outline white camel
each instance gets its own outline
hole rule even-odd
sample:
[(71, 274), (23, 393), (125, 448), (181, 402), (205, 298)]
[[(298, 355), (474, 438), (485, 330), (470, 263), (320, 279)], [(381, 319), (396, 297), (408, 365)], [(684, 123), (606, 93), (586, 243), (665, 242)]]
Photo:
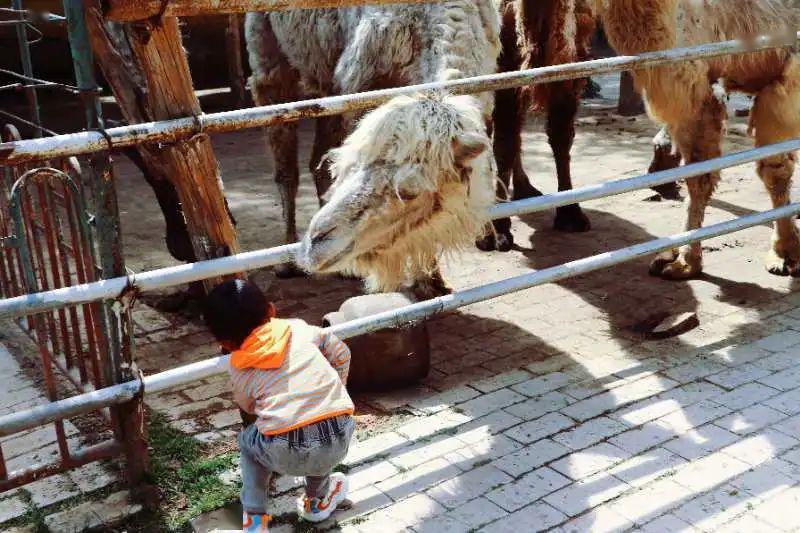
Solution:
[[(447, 289), (438, 274), (437, 259), (446, 252), (471, 246), (487, 224), (487, 209), (493, 204), (495, 169), (489, 137), (494, 96), (490, 93), (476, 97), (441, 94), (397, 97), (364, 116), (353, 129), (353, 117), (319, 119), (311, 164), (320, 200), (326, 199), (307, 231), (297, 263), (310, 272), (343, 272), (365, 277), (371, 290), (394, 290), (407, 282), (422, 282), (421, 293), (441, 293)], [(263, 105), (298, 100), (308, 96), (342, 94), (485, 74), (496, 72), (499, 49), (499, 15), (494, 0), (453, 0), (428, 4), (378, 6), (246, 15), (246, 36), (252, 72), (251, 86), (256, 104)], [(269, 128), (269, 139), (276, 162), (276, 178), (282, 195), (287, 243), (296, 240), (295, 199), (299, 180), (296, 124), (287, 124)]]

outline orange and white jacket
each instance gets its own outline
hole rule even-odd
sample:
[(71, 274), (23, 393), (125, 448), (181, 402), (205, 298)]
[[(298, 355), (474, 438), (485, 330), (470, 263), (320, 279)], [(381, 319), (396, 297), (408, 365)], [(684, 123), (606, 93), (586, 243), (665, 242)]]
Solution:
[(234, 400), (244, 411), (258, 416), (256, 424), (263, 435), (279, 435), (332, 417), (354, 413), (354, 406), (345, 388), (350, 362), (350, 349), (338, 338), (298, 319), (284, 320), (275, 318), (252, 332), (239, 349), (231, 354), (230, 371)]

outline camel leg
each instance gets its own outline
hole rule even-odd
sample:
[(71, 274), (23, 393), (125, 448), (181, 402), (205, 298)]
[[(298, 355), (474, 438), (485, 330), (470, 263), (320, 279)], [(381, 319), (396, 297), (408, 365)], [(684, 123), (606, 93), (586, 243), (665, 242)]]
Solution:
[(323, 117), (316, 119), (315, 136), (309, 167), (310, 171), (314, 177), (320, 208), (324, 203), (323, 197), (333, 183), (325, 156), (330, 149), (340, 146), (344, 139), (345, 135), (344, 123), (341, 116), (333, 116), (331, 117)]
[[(673, 133), (676, 142), (687, 163), (699, 162), (720, 156), (724, 122), (727, 115), (725, 104), (713, 94), (709, 94), (701, 106), (694, 120), (670, 129)], [(666, 279), (688, 279), (702, 272), (702, 246), (699, 241), (675, 250), (669, 250), (658, 255), (651, 264), (650, 269), (651, 274), (660, 276)], [(693, 230), (702, 227), (707, 205), (720, 179), (719, 172), (715, 172), (686, 180), (689, 194), (688, 211), (686, 230)]]
[[(762, 146), (788, 140), (800, 136), (800, 78), (800, 66), (793, 59), (782, 81), (777, 82), (761, 91), (756, 98), (752, 113), (752, 123), (755, 128), (756, 146)], [(766, 267), (769, 272), (776, 275), (800, 277), (800, 235), (793, 218), (776, 221), (771, 248), (766, 257)], [(757, 171), (770, 195), (774, 208), (780, 207), (790, 203), (791, 184), (796, 162), (796, 154), (790, 153), (771, 157), (758, 162)]]
[[(250, 66), (253, 74), (250, 80), (253, 99), (257, 106), (261, 106), (296, 101), (302, 99), (299, 75), (291, 66), (282, 51), (272, 28), (268, 14), (251, 14), (247, 16), (245, 27), (247, 38)], [(268, 145), (273, 155), (275, 167), (275, 179), (280, 193), (285, 229), (284, 243), (295, 243), (298, 238), (296, 223), (296, 197), (299, 186), (298, 145), (297, 123), (292, 122), (272, 126), (266, 129)], [(275, 267), (277, 277), (290, 277), (303, 275), (303, 271), (290, 263)]]
[[(546, 129), (549, 141), (556, 163), (558, 182), (558, 191), (572, 190), (571, 169), (571, 151), (575, 135), (575, 121), (577, 114), (579, 102), (578, 96), (569, 90), (556, 90), (551, 90), (547, 113), (547, 124)], [(588, 218), (583, 212), (579, 205), (575, 204), (557, 208), (554, 226), (556, 230), (567, 232), (584, 232), (589, 230), (591, 226)]]
[[(652, 173), (671, 169), (680, 166), (681, 160), (681, 156), (672, 144), (672, 139), (667, 128), (665, 127), (653, 138), (654, 156), (649, 168), (648, 172)], [(680, 198), (680, 185), (676, 182), (651, 187), (665, 199), (674, 199), (676, 200)]]

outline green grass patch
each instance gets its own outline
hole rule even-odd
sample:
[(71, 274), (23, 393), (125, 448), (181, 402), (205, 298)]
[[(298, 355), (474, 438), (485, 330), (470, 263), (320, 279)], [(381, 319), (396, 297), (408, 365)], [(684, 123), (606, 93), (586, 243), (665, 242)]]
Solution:
[(162, 497), (160, 508), (149, 517), (149, 527), (157, 526), (159, 531), (183, 531), (190, 520), (203, 513), (217, 509), (237, 501), (239, 490), (238, 485), (227, 485), (219, 478), (220, 474), (236, 466), (239, 456), (238, 452), (231, 452), (211, 457), (205, 456), (203, 446), (192, 438), (169, 426), (166, 418), (162, 413), (152, 412), (149, 421), (149, 439), (151, 450), (151, 470), (149, 482), (158, 487)]

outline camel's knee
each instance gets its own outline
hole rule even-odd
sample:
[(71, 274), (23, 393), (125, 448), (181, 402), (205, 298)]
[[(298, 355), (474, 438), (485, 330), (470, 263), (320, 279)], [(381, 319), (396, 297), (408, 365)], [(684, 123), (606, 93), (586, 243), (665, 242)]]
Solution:
[(791, 185), (792, 176), (793, 176), (796, 164), (796, 154), (791, 153), (773, 156), (757, 162), (757, 171), (765, 186), (770, 194), (774, 198), (780, 198), (788, 202)]

